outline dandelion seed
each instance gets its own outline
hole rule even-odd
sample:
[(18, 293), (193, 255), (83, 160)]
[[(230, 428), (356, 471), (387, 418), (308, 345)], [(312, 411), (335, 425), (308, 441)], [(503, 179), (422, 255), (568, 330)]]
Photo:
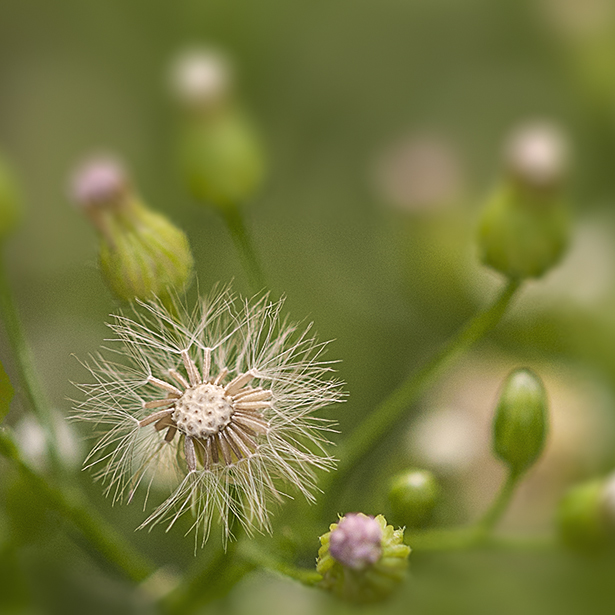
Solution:
[(181, 304), (175, 305), (176, 318), (159, 302), (140, 303), (133, 317), (118, 315), (110, 326), (117, 336), (115, 352), (129, 360), (123, 364), (98, 355), (86, 365), (96, 382), (77, 386), (87, 397), (77, 407), (77, 418), (93, 421), (101, 428), (102, 436), (88, 457), (86, 467), (96, 466), (113, 500), (131, 499), (137, 488), (147, 481), (147, 493), (157, 475), (173, 476), (172, 494), (143, 522), (142, 527), (166, 521), (169, 529), (181, 515), (192, 510), (195, 518), (192, 528), (204, 544), (215, 516), (220, 521), (225, 539), (230, 535), (230, 515), (235, 515), (246, 530), (270, 530), (270, 503), (281, 498), (287, 484), (310, 500), (314, 499), (316, 469), (330, 470), (334, 461), (326, 451), (331, 422), (314, 415), (316, 411), (343, 398), (340, 382), (332, 377), (332, 364), (321, 359), (325, 346), (309, 334), (310, 326), (302, 330), (281, 318), (282, 301), (272, 303), (266, 296), (251, 302), (238, 302), (227, 289), (213, 294), (190, 315)]

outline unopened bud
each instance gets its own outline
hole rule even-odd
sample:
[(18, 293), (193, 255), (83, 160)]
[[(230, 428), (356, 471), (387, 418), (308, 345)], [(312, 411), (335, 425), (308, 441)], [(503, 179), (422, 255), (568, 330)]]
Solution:
[(181, 158), (184, 177), (190, 191), (197, 200), (223, 210), (236, 207), (254, 196), (263, 181), (265, 170), (264, 154), (255, 130), (248, 118), (233, 105), (211, 115), (187, 118), (184, 128), (182, 145)]
[(153, 295), (163, 298), (173, 291), (183, 290), (192, 274), (193, 260), (186, 235), (164, 216), (148, 209), (131, 190), (122, 166), (113, 160), (105, 158), (91, 161), (80, 168), (73, 178), (72, 197), (88, 216), (99, 233), (100, 240), (99, 261), (104, 278), (115, 295), (122, 300), (131, 301), (136, 299), (147, 300)]
[(357, 570), (363, 569), (373, 564), (379, 560), (382, 554), (381, 546), (382, 530), (377, 521), (372, 517), (361, 514), (349, 514), (342, 518), (336, 528), (331, 533), (329, 541), (329, 550), (334, 559), (345, 566)]
[(336, 524), (332, 524), (329, 532), (320, 537), (321, 546), (318, 553), (317, 570), (323, 577), (321, 586), (344, 600), (360, 604), (380, 601), (389, 596), (404, 579), (410, 548), (403, 544), (403, 529), (396, 530), (386, 522), (383, 516), (371, 517), (359, 513), (346, 515)]
[(540, 378), (528, 369), (517, 369), (510, 374), (505, 382), (496, 411), (494, 423), (494, 448), (496, 455), (508, 465), (513, 473), (519, 474), (529, 468), (542, 453), (548, 428), (548, 408), (546, 391)]
[(21, 204), (16, 185), (14, 180), (5, 162), (0, 157), (0, 241), (4, 240), (7, 236), (11, 234), (18, 224), (21, 217)]
[(568, 244), (570, 231), (569, 215), (562, 194), (562, 185), (566, 170), (567, 150), (564, 140), (555, 130), (543, 126), (527, 128), (514, 135), (507, 148), (506, 159), (507, 174), (501, 181), (488, 201), (482, 216), (479, 229), (479, 245), (482, 259), (485, 264), (513, 279), (519, 279), (540, 277), (560, 261)]
[(263, 180), (265, 171), (265, 160), (261, 143), (254, 126), (235, 100), (232, 90), (233, 75), (228, 59), (218, 51), (201, 49), (185, 53), (175, 62), (172, 74), (172, 88), (184, 111), (180, 136), (180, 168), (189, 191), (198, 201), (226, 211), (242, 204), (255, 195)]
[(418, 527), (428, 521), (439, 498), (440, 488), (433, 474), (426, 470), (415, 469), (402, 472), (393, 477), (390, 485), (389, 498), (389, 503), (392, 513), (392, 517), (395, 522), (408, 527)]
[(559, 504), (557, 516), (557, 524), (560, 536), (563, 542), (572, 549), (589, 553), (600, 551), (613, 544), (615, 533), (615, 515), (612, 509), (612, 500), (615, 489), (615, 478), (608, 479), (600, 478), (572, 487), (565, 495)]

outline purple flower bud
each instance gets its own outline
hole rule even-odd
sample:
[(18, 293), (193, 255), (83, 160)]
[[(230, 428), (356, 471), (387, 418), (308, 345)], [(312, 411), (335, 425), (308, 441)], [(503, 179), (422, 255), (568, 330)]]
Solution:
[(378, 561), (382, 553), (382, 531), (380, 526), (374, 518), (360, 513), (351, 513), (342, 518), (337, 526), (331, 533), (330, 537), (329, 550), (332, 557), (343, 565), (356, 570), (361, 570)]
[(111, 158), (100, 157), (88, 160), (77, 169), (73, 176), (71, 187), (71, 196), (78, 205), (86, 207), (105, 205), (116, 201), (126, 189), (127, 179), (123, 168), (120, 163)]

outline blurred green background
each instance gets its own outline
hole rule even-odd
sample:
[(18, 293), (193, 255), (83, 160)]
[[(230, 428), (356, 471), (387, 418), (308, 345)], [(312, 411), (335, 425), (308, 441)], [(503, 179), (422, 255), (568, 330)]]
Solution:
[[(248, 285), (228, 233), (216, 213), (191, 201), (181, 184), (175, 159), (176, 110), (166, 87), (166, 70), (175, 53), (193, 44), (213, 44), (227, 51), (236, 64), (242, 98), (258, 123), (267, 146), (271, 172), (265, 188), (245, 211), (273, 293), (286, 295), (289, 314), (314, 321), (321, 339), (335, 338), (328, 357), (342, 360), (338, 371), (347, 384), (349, 401), (332, 415), (345, 434), (411, 371), (421, 365), (465, 320), (494, 295), (501, 281), (477, 263), (474, 235), (478, 211), (499, 173), (502, 142), (518, 124), (539, 118), (557, 122), (570, 138), (573, 160), (569, 193), (575, 216), (574, 242), (563, 264), (544, 279), (529, 284), (502, 326), (407, 415), (409, 420), (359, 467), (341, 497), (338, 513), (359, 509), (372, 514), (385, 510), (387, 476), (414, 463), (435, 470), (448, 492), (436, 520), (453, 523), (474, 518), (484, 509), (502, 477), (502, 469), (490, 456), (489, 423), (500, 383), (511, 368), (527, 364), (544, 377), (552, 401), (553, 431), (547, 453), (517, 497), (505, 523), (514, 530), (548, 531), (562, 489), (578, 480), (610, 471), (615, 464), (615, 153), (615, 3), (608, 0), (174, 0), (0, 0), (0, 145), (18, 175), (27, 208), (26, 221), (7, 246), (10, 273), (41, 377), (60, 416), (67, 415), (76, 392), (69, 382), (87, 379), (77, 360), (98, 349), (107, 335), (104, 323), (116, 306), (97, 270), (95, 233), (68, 200), (68, 181), (74, 165), (91, 152), (114, 152), (126, 162), (144, 199), (187, 231), (196, 258), (200, 290), (234, 279), (235, 290), (248, 294)], [(411, 556), (411, 580), (382, 612), (479, 614), (612, 613), (615, 603), (613, 558), (589, 559), (559, 551)], [(151, 604), (63, 530), (61, 520), (40, 509), (5, 466), (0, 464), (0, 537), (16, 545), (0, 561), (0, 613), (151, 613)], [(325, 596), (263, 573), (250, 576), (214, 608), (224, 613), (335, 612), (346, 609)], [(112, 508), (88, 474), (78, 475), (101, 511), (157, 562), (179, 570), (193, 562), (192, 543), (179, 529), (132, 534), (143, 515), (139, 505)], [(9, 418), (36, 463), (36, 431), (24, 421), (19, 396)], [(86, 450), (77, 433), (70, 452), (78, 466)], [(4, 337), (0, 357), (15, 377)], [(290, 506), (280, 518), (293, 524)]]

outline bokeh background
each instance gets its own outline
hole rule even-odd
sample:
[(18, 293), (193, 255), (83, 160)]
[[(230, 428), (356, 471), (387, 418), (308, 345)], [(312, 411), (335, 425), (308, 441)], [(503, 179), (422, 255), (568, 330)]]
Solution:
[[(514, 367), (527, 364), (543, 376), (550, 394), (553, 428), (546, 455), (518, 494), (504, 524), (511, 530), (551, 531), (555, 504), (568, 484), (609, 472), (615, 465), (615, 3), (609, 0), (174, 0), (0, 0), (0, 146), (18, 175), (27, 209), (26, 221), (7, 246), (10, 273), (40, 375), (62, 422), (78, 392), (69, 383), (88, 378), (76, 359), (96, 350), (108, 335), (104, 323), (117, 306), (97, 270), (95, 233), (66, 196), (74, 164), (93, 152), (113, 152), (126, 162), (144, 199), (187, 231), (196, 260), (200, 289), (233, 279), (236, 291), (250, 292), (228, 233), (216, 213), (192, 201), (180, 182), (175, 156), (178, 113), (166, 86), (168, 63), (185, 47), (209, 43), (227, 51), (236, 65), (241, 96), (257, 122), (268, 150), (270, 173), (265, 187), (245, 212), (274, 295), (286, 294), (288, 311), (296, 318), (314, 320), (321, 339), (335, 338), (330, 353), (347, 385), (349, 400), (334, 416), (345, 434), (411, 371), (421, 365), (463, 322), (495, 294), (502, 280), (479, 265), (473, 238), (478, 214), (500, 171), (502, 143), (513, 128), (535, 119), (554, 121), (568, 135), (573, 155), (567, 195), (576, 219), (572, 247), (559, 268), (527, 286), (503, 325), (409, 411), (407, 422), (360, 466), (341, 495), (338, 511), (386, 512), (386, 480), (395, 471), (418, 464), (436, 471), (447, 491), (435, 521), (450, 524), (474, 518), (486, 507), (504, 473), (490, 455), (489, 424), (501, 379)], [(411, 578), (402, 591), (378, 612), (480, 614), (611, 613), (615, 605), (615, 564), (610, 557), (594, 559), (560, 552), (483, 552), (412, 556)], [(40, 509), (7, 468), (0, 465), (0, 540), (15, 547), (2, 553), (0, 582), (1, 613), (150, 613), (148, 602), (66, 531), (61, 520)], [(337, 612), (347, 610), (325, 596), (264, 573), (250, 575), (213, 610), (228, 613)], [(143, 516), (139, 506), (112, 508), (86, 473), (78, 476), (103, 514), (160, 564), (180, 571), (193, 561), (192, 542), (179, 531), (131, 534)], [(36, 429), (24, 416), (18, 396), (9, 417), (33, 464), (43, 463)], [(86, 450), (78, 427), (69, 427), (65, 453), (79, 466)], [(4, 337), (0, 357), (14, 376)], [(290, 506), (280, 518), (295, 524)]]

